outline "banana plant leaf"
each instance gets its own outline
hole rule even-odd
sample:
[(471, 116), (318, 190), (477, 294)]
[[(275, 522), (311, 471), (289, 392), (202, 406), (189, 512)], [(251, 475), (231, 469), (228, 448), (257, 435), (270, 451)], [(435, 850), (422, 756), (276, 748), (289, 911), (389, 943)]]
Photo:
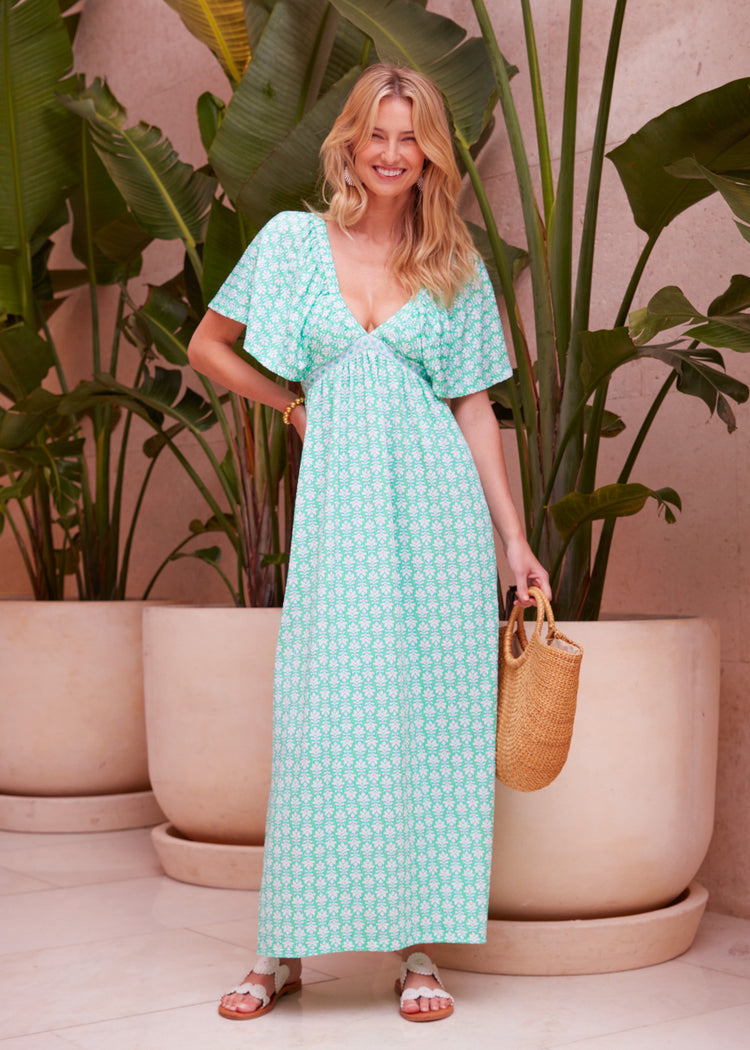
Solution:
[(165, 0), (168, 6), (178, 14), (188, 30), (212, 51), (234, 85), (239, 82), (250, 59), (250, 43), (248, 37), (243, 0)]
[(210, 302), (236, 264), (248, 242), (242, 218), (236, 211), (221, 203), (218, 199), (213, 199), (203, 251), (203, 294), (206, 305)]
[(653, 296), (646, 307), (631, 313), (629, 320), (629, 330), (634, 342), (640, 345), (646, 343), (659, 333), (678, 326), (693, 325), (684, 330), (683, 335), (700, 341), (712, 347), (729, 349), (742, 353), (750, 352), (750, 313), (744, 312), (750, 304), (746, 301), (750, 292), (750, 279), (736, 274), (728, 292), (713, 302), (705, 314), (693, 306), (677, 286), (669, 286), (662, 289)]
[(18, 401), (32, 393), (44, 380), (54, 363), (54, 356), (48, 343), (40, 337), (30, 325), (20, 323), (6, 328), (0, 328), (0, 393), (14, 401)]
[(210, 92), (204, 92), (199, 98), (197, 104), (197, 111), (199, 131), (204, 149), (207, 154), (210, 150), (226, 111), (226, 105), (222, 99)]
[[(727, 399), (743, 404), (748, 398), (750, 391), (746, 384), (726, 373), (722, 356), (713, 348), (696, 346), (680, 347), (676, 342), (660, 345), (637, 346), (624, 327), (616, 329), (582, 333), (583, 362), (582, 369), (585, 389), (590, 392), (619, 367), (635, 360), (650, 358), (660, 361), (676, 373), (677, 390), (687, 395), (697, 397), (704, 402), (713, 415), (715, 411), (731, 432), (736, 428), (736, 419)], [(670, 294), (662, 299), (672, 326), (676, 306), (686, 298), (680, 293), (680, 298), (674, 295), (680, 289), (666, 289)], [(645, 330), (654, 329), (656, 322), (647, 325)]]
[(637, 225), (653, 238), (680, 213), (714, 192), (714, 186), (706, 179), (699, 180), (678, 178), (667, 170), (669, 166), (687, 157), (693, 157), (712, 171), (723, 172), (750, 169), (750, 79), (742, 78), (700, 95), (668, 110), (648, 123), (607, 155), (614, 163), (623, 184)]
[[(154, 346), (159, 354), (170, 364), (181, 366), (188, 364), (187, 348), (196, 324), (189, 316), (188, 307), (184, 300), (175, 298), (165, 288), (152, 286), (147, 299), (143, 306), (133, 312), (128, 319), (128, 332), (134, 342), (139, 343), (143, 348)], [(148, 337), (142, 341), (138, 335), (138, 321)]]
[(672, 346), (650, 346), (642, 349), (641, 353), (663, 362), (677, 373), (677, 391), (700, 399), (705, 403), (712, 415), (715, 411), (730, 433), (736, 429), (736, 419), (728, 399), (740, 403), (747, 402), (750, 391), (746, 384), (726, 374), (722, 357), (718, 352), (703, 348), (681, 350)]
[(747, 240), (750, 235), (750, 179), (750, 170), (735, 173), (721, 174), (708, 168), (693, 158), (685, 158), (675, 164), (668, 166), (667, 171), (679, 179), (704, 179), (719, 192), (739, 220), (737, 224), (740, 231)]
[(647, 306), (631, 312), (628, 321), (628, 330), (633, 341), (638, 345), (643, 345), (663, 331), (682, 325), (693, 323), (699, 320), (702, 315), (687, 299), (677, 286), (667, 286), (659, 291), (652, 297)]
[(681, 510), (681, 502), (677, 493), (671, 488), (653, 490), (639, 483), (605, 485), (591, 493), (572, 492), (550, 507), (555, 526), (565, 540), (569, 540), (580, 526), (594, 521), (634, 515), (640, 512), (649, 498), (656, 499), (660, 511), (664, 511), (666, 521), (671, 524), (677, 521), (671, 506)]
[(12, 472), (16, 481), (6, 490), (6, 485), (0, 486), (5, 502), (32, 496), (39, 488), (38, 477), (42, 475), (45, 488), (49, 489), (52, 505), (56, 513), (63, 517), (68, 516), (79, 500), (83, 473), (82, 456), (84, 442), (74, 431), (62, 436), (39, 434), (18, 449), (0, 451), (0, 464), (4, 473)]
[(581, 377), (586, 399), (618, 368), (637, 358), (638, 350), (631, 339), (626, 328), (621, 326), (611, 329), (589, 331), (580, 333), (582, 354), (581, 363)]
[(709, 306), (707, 310), (708, 316), (729, 313), (737, 313), (750, 308), (750, 278), (745, 275), (732, 275), (727, 291), (718, 296)]
[[(71, 245), (75, 257), (86, 266), (90, 280), (99, 285), (119, 283), (140, 272), (140, 252), (145, 245), (142, 230), (137, 243), (137, 252), (132, 252), (133, 240), (127, 235), (134, 225), (129, 221), (127, 205), (92, 145), (88, 124), (82, 120), (79, 140), (83, 163), (81, 182), (69, 196), (73, 218)], [(113, 245), (112, 235), (115, 230), (121, 231), (120, 239)], [(108, 231), (103, 242), (96, 236), (103, 230)], [(109, 253), (103, 250), (103, 244), (112, 246)]]
[(188, 429), (198, 431), (206, 429), (213, 424), (213, 410), (209, 404), (190, 388), (183, 389), (183, 376), (181, 370), (167, 369), (157, 366), (152, 374), (147, 373), (138, 387), (133, 387), (120, 383), (105, 373), (93, 380), (85, 380), (78, 384), (75, 389), (63, 397), (60, 404), (60, 412), (79, 415), (108, 399), (135, 413), (155, 427), (161, 427), (166, 416)]
[(353, 83), (358, 67), (319, 99), (314, 87), (331, 54), (333, 39), (323, 31), (329, 5), (322, 0), (292, 0), (274, 6), (247, 71), (234, 94), (214, 140), (208, 159), (231, 201), (259, 228), (279, 210), (300, 208), (302, 200), (313, 197), (316, 187), (319, 148)]
[(60, 226), (68, 217), (59, 209), (78, 176), (74, 162), (78, 124), (74, 115), (61, 110), (55, 93), (73, 90), (77, 79), (68, 76), (73, 62), (70, 42), (56, 0), (0, 0), (0, 65), (4, 72), (0, 97), (0, 235), (0, 304), (6, 313), (22, 316), (31, 324), (35, 318), (28, 256), (39, 248), (29, 248), (40, 227), (47, 223), (46, 236), (50, 233), (48, 218), (54, 214)]
[(494, 76), (484, 42), (481, 38), (465, 39), (467, 31), (445, 16), (424, 10), (421, 5), (405, 0), (332, 0), (338, 10), (364, 33), (372, 38), (381, 61), (412, 68), (430, 77), (440, 88), (446, 99), (459, 141), (467, 149), (480, 138), (495, 89)]
[(14, 452), (24, 447), (37, 435), (47, 419), (47, 413), (30, 413), (4, 410), (0, 408), (0, 460), (4, 452)]
[[(488, 233), (484, 228), (472, 222), (466, 222), (475, 245), (484, 260), (496, 297), (500, 301), (503, 297), (500, 277)], [(528, 266), (529, 257), (527, 251), (509, 244), (501, 238), (501, 241), (508, 265), (514, 279)]]
[(140, 273), (142, 252), (153, 240), (136, 222), (130, 211), (96, 230), (94, 236), (95, 245), (106, 257), (127, 268), (128, 276), (135, 276)]
[(320, 86), (320, 95), (324, 94), (331, 88), (355, 66), (363, 67), (369, 59), (371, 51), (371, 42), (368, 37), (349, 21), (335, 12), (335, 17), (337, 21), (337, 29), (335, 38)]
[(126, 128), (126, 113), (105, 83), (96, 78), (90, 86), (77, 94), (61, 99), (68, 108), (88, 121), (91, 127), (93, 146), (141, 227), (151, 236), (167, 240), (180, 239), (195, 256), (196, 244), (202, 241), (209, 207), (215, 188), (215, 180), (179, 160), (169, 140), (163, 137), (159, 129), (142, 122), (132, 128)]

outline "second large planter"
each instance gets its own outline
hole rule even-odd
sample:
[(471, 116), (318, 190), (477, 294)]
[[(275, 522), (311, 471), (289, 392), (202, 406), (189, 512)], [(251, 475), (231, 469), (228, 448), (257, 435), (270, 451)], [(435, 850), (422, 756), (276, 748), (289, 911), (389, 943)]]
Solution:
[(165, 606), (144, 610), (144, 671), (149, 767), (154, 793), (169, 822), (154, 830), (153, 841), (166, 872), (187, 882), (242, 889), (259, 884), (271, 764), (273, 666), (281, 609)]
[(446, 966), (492, 972), (552, 974), (617, 970), (657, 963), (680, 954), (691, 944), (707, 901), (705, 890), (693, 881), (707, 852), (713, 829), (718, 740), (720, 650), (717, 622), (705, 619), (642, 620), (561, 624), (562, 630), (584, 646), (575, 730), (568, 762), (557, 780), (541, 791), (524, 795), (497, 784), (488, 940), (484, 946), (440, 946), (435, 955)]

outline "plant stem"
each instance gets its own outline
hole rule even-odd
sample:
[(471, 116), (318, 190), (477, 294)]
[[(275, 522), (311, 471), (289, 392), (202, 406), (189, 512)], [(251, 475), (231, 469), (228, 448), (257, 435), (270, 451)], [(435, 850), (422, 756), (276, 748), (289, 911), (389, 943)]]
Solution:
[[(564, 362), (564, 381), (558, 422), (564, 430), (582, 397), (581, 363), (582, 351), (580, 333), (589, 327), (594, 251), (606, 137), (621, 34), (627, 0), (616, 0), (607, 52), (592, 152), (572, 316), (570, 343)], [(553, 491), (561, 496), (575, 488), (583, 493), (594, 490), (602, 421), (607, 390), (606, 381), (596, 393), (590, 421), (585, 435), (582, 421), (574, 443), (570, 443), (558, 470)], [(582, 600), (591, 565), (591, 527), (587, 524), (576, 532), (570, 545), (557, 592), (558, 603), (565, 616), (578, 608)]]
[(538, 437), (541, 474), (545, 474), (552, 461), (558, 398), (558, 371), (545, 236), (534, 193), (528, 160), (520, 124), (510, 88), (510, 83), (494, 30), (483, 0), (471, 0), (489, 54), (513, 158), (527, 238), (534, 305), (539, 401)]
[[(615, 527), (617, 522), (616, 518), (605, 520), (599, 540), (588, 590), (581, 614), (583, 619), (599, 619), (604, 585)], [(677, 379), (677, 372), (673, 370), (664, 382), (644, 419), (617, 480), (618, 485), (628, 483), (633, 468), (656, 416), (667, 395)]]
[(566, 362), (570, 339), (572, 304), (572, 255), (577, 116), (582, 14), (583, 0), (571, 0), (569, 22), (560, 167), (553, 223), (548, 222), (548, 233), (550, 264), (550, 277), (558, 351), (560, 379), (564, 384)]
[[(157, 461), (159, 452), (151, 460), (139, 489), (135, 506), (131, 516), (130, 525), (127, 533), (122, 555), (117, 590), (117, 597), (125, 600), (131, 551), (135, 531), (149, 482)], [(130, 429), (131, 417), (126, 422), (126, 429)]]
[[(533, 103), (534, 110), (543, 198), (545, 221), (548, 228), (551, 222), (554, 202), (554, 188), (545, 108), (534, 28), (530, 0), (521, 0)], [(579, 4), (583, 0), (574, 0)]]
[(521, 455), (525, 450), (525, 436), (528, 431), (529, 445), (538, 448), (538, 404), (532, 363), (517, 306), (512, 274), (489, 200), (475, 162), (468, 149), (459, 142), (457, 148), (470, 180), (485, 223), (505, 302), (519, 376), (520, 400), (516, 386), (509, 387), (518, 447), (524, 499), (524, 508), (527, 525), (532, 521), (535, 498), (542, 490), (542, 480), (538, 455)]
[[(20, 529), (14, 519), (11, 513), (10, 508), (6, 506), (4, 513), (5, 519), (9, 522), (14, 538), (16, 544), (21, 555), (25, 570), (33, 589), (35, 575), (33, 566), (28, 549)], [(29, 528), (29, 520), (22, 503), (19, 501), (27, 529)]]
[(40, 325), (44, 334), (47, 343), (53, 356), (56, 375), (60, 384), (61, 390), (64, 394), (68, 392), (68, 387), (56, 346), (51, 336), (47, 322), (43, 315), (40, 313)]
[[(570, 368), (566, 372), (566, 382), (563, 397), (563, 420), (566, 406), (579, 402), (582, 384), (580, 379), (581, 353), (580, 333), (588, 329), (589, 324), (596, 231), (606, 139), (617, 60), (627, 0), (617, 0), (611, 29), (596, 125), (590, 168), (573, 314), (570, 355)], [(607, 385), (602, 386), (603, 396), (595, 397), (595, 406), (584, 449), (579, 482), (580, 490), (586, 492), (593, 491)]]
[(615, 326), (625, 326), (632, 302), (649, 258), (663, 229), (661, 225), (657, 230), (651, 233), (646, 244), (640, 254), (626, 290), (615, 321)]

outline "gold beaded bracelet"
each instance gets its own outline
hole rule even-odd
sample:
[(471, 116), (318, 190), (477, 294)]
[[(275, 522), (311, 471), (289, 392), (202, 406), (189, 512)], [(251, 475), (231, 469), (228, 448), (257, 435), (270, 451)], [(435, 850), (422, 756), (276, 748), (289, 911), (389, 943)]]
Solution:
[(304, 396), (300, 396), (288, 404), (283, 413), (283, 422), (288, 425), (290, 424), (290, 420), (291, 412), (297, 407), (304, 404), (305, 400)]

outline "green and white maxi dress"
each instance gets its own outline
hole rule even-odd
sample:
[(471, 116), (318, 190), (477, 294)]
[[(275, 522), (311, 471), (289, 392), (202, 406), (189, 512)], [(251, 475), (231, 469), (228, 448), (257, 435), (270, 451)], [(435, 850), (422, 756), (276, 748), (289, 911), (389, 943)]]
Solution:
[(257, 236), (212, 302), (212, 310), (246, 324), (245, 348), (278, 376), (301, 383), (306, 394), (307, 425), (296, 505), (289, 573), (275, 668), (273, 760), (257, 950), (266, 956), (293, 957), (349, 950), (395, 950), (418, 942), (484, 942), (486, 930), (493, 810), (498, 613), (496, 572), (491, 521), (472, 456), (445, 400), (487, 388), (511, 374), (496, 305), (484, 266), (447, 311), (424, 289), (370, 334), (359, 325), (340, 294), (325, 221), (316, 214), (289, 212), (276, 215)]

